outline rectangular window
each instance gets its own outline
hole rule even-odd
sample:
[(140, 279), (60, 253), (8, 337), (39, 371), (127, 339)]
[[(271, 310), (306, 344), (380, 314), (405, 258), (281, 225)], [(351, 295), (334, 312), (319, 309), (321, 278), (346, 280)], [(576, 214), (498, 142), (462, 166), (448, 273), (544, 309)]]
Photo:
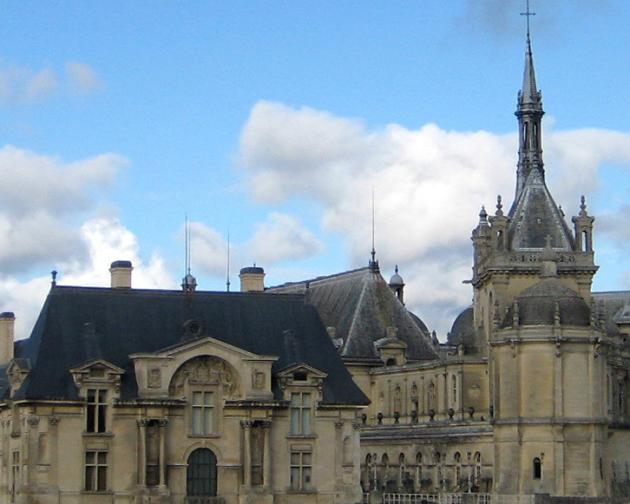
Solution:
[(205, 435), (213, 433), (215, 428), (214, 423), (214, 393), (197, 391), (192, 393), (192, 433), (196, 435)]
[(93, 451), (85, 451), (85, 483), (84, 487), (85, 491), (103, 492), (107, 490), (107, 452), (95, 450)]
[(290, 415), (291, 419), (290, 428), (290, 433), (293, 435), (307, 435), (311, 434), (311, 394), (303, 392), (291, 393), (290, 410)]
[(290, 485), (292, 490), (297, 491), (307, 491), (312, 489), (311, 483), (312, 469), (312, 453), (305, 451), (292, 451), (290, 455)]
[(101, 389), (87, 389), (87, 403), (86, 426), (86, 431), (94, 433), (106, 433), (107, 399), (107, 390)]
[(10, 489), (11, 503), (15, 503), (16, 494), (19, 489), (20, 479), (20, 451), (12, 451), (11, 470), (11, 487)]

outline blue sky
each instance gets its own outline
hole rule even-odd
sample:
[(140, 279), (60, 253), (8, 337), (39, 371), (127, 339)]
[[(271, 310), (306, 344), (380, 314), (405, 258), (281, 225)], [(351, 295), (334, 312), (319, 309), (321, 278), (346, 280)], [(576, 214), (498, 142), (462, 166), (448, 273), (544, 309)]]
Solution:
[[(469, 276), (471, 255), (469, 236), (481, 203), (491, 208), (498, 191), (511, 202), (515, 169), (516, 94), (522, 77), (524, 46), (524, 0), (394, 1), (365, 2), (294, 1), (166, 2), (0, 1), (0, 170), (6, 183), (0, 210), (2, 308), (24, 313), (24, 330), (45, 294), (48, 270), (59, 269), (61, 283), (106, 284), (106, 265), (126, 254), (136, 261), (139, 285), (175, 287), (183, 273), (182, 225), (186, 211), (193, 223), (193, 270), (204, 289), (224, 288), (225, 236), (229, 228), (233, 245), (233, 286), (239, 267), (256, 261), (266, 267), (268, 285), (360, 266), (368, 261), (370, 192), (376, 194), (377, 250), (386, 277), (398, 262), (407, 282), (409, 304), (432, 326), (445, 333), (450, 319), (472, 296), (460, 282)], [(580, 193), (586, 193), (596, 224), (597, 261), (602, 267), (594, 287), (601, 290), (630, 288), (630, 260), (627, 255), (630, 184), (630, 138), (626, 92), (630, 87), (628, 58), (630, 6), (621, 0), (533, 0), (532, 34), (537, 75), (545, 106), (545, 157), (550, 188), (569, 216), (576, 212)], [(12, 291), (20, 284), (25, 295)]]

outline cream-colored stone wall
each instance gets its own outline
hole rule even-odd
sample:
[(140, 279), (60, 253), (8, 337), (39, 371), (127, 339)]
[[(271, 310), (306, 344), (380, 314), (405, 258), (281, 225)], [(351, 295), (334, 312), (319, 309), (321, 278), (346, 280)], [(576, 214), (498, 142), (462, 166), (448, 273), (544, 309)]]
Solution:
[[(302, 374), (297, 381), (287, 374), (283, 382), (287, 399), (292, 389), (309, 392), (314, 400), (310, 432), (301, 436), (291, 434), (288, 402), (273, 400), (269, 381), (251, 372), (253, 368), (270, 373), (271, 360), (263, 356), (255, 356), (208, 340), (185, 345), (167, 354), (157, 356), (136, 356), (136, 370), (141, 375), (159, 361), (161, 384), (157, 373), (148, 371), (153, 389), (146, 398), (123, 402), (117, 400), (116, 383), (101, 383), (108, 391), (106, 433), (86, 433), (86, 407), (82, 400), (61, 402), (8, 402), (0, 408), (0, 501), (10, 503), (14, 478), (16, 490), (15, 503), (58, 504), (140, 503), (157, 502), (183, 504), (187, 493), (186, 475), (189, 456), (197, 448), (209, 448), (217, 457), (218, 495), (225, 504), (274, 502), (283, 503), (356, 503), (361, 499), (359, 434), (356, 420), (361, 408), (349, 406), (326, 407), (318, 404), (321, 394), (321, 372), (308, 367), (299, 369)], [(177, 371), (199, 356), (212, 356), (211, 369), (198, 376), (193, 369), (187, 376), (198, 386), (209, 387), (221, 396), (214, 414), (216, 428), (209, 435), (193, 435), (190, 402), (181, 398), (181, 392), (188, 394), (188, 387), (172, 388)], [(103, 492), (85, 491), (85, 453), (89, 450), (107, 451), (107, 489)], [(293, 449), (312, 454), (312, 487), (303, 491), (290, 490), (290, 454)], [(262, 436), (269, 436), (263, 447), (263, 483), (258, 485), (251, 482), (252, 429), (261, 429)], [(153, 486), (147, 484), (145, 467), (150, 453), (150, 448), (164, 453), (158, 456), (158, 470), (166, 476)], [(83, 388), (99, 386), (87, 367), (79, 377), (79, 394), (84, 395)], [(212, 381), (205, 384), (198, 377), (209, 376)], [(151, 439), (147, 434), (150, 425), (156, 437)], [(13, 464), (14, 453), (19, 454), (19, 461)], [(150, 386), (145, 380), (139, 389)]]

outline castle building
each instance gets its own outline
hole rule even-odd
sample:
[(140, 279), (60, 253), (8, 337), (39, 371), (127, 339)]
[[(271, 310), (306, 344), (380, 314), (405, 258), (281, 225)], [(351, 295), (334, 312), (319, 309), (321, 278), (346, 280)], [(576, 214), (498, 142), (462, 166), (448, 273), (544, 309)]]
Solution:
[(531, 45), (528, 35), (523, 83), (516, 102), (519, 138), (515, 196), (507, 212), (499, 196), (493, 216), (483, 208), (473, 233), (472, 304), (455, 319), (445, 345), (404, 304), (405, 282), (398, 271), (386, 282), (373, 252), (368, 267), (265, 289), (263, 268), (255, 266), (241, 269), (241, 293), (202, 292), (188, 270), (179, 291), (133, 289), (129, 261), (111, 263), (111, 288), (60, 286), (54, 282), (29, 339), (14, 340), (14, 313), (0, 313), (0, 500), (9, 503), (309, 504), (375, 502), (384, 494), (486, 493), (496, 495), (533, 495), (606, 497), (630, 494), (630, 408), (628, 404), (630, 361), (630, 291), (595, 293), (590, 288), (598, 267), (594, 263), (593, 216), (589, 215), (583, 196), (571, 229), (546, 184), (542, 150), (542, 96), (537, 87)]
[(630, 364), (630, 292), (591, 293), (591, 284), (598, 267), (594, 264), (593, 217), (588, 214), (583, 196), (571, 230), (546, 185), (542, 149), (542, 93), (537, 89), (531, 44), (528, 34), (522, 87), (518, 94), (516, 115), (519, 128), (518, 160), (514, 201), (506, 213), (499, 195), (495, 215), (489, 216), (483, 207), (473, 234), (473, 304), (455, 319), (446, 344), (441, 346), (421, 321), (403, 306), (404, 281), (397, 270), (387, 286), (373, 257), (368, 268), (271, 288), (270, 292), (306, 292), (322, 318), (350, 373), (371, 401), (361, 427), (362, 487), (369, 494), (488, 492), (502, 494), (599, 497), (626, 494), (630, 488), (630, 412), (627, 401)]
[(358, 502), (362, 496), (359, 484), (359, 438), (356, 416), (368, 402), (341, 362), (315, 309), (300, 295), (269, 296), (255, 290), (259, 268), (243, 269), (243, 293), (198, 292), (193, 276), (187, 273), (181, 291), (131, 289), (131, 265), (127, 260), (112, 263), (112, 288), (52, 286), (30, 338), (13, 342), (13, 313), (0, 314), (0, 355), (3, 365), (2, 402), (0, 406), (0, 500), (7, 503), (178, 503), (197, 504)]

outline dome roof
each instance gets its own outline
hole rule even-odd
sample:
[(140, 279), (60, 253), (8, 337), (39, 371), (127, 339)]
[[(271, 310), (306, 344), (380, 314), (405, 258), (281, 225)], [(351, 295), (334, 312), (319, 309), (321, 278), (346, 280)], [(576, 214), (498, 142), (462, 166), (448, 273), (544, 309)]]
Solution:
[(398, 267), (396, 264), (395, 271), (395, 272), (390, 279), (389, 284), (390, 287), (402, 287), (405, 285), (402, 277), (399, 275), (398, 271)]
[(245, 267), (240, 270), (240, 274), (264, 274), (264, 269), (261, 267), (253, 266), (249, 266), (251, 267)]
[[(539, 282), (523, 291), (515, 300), (518, 307), (518, 319), (519, 325), (553, 325), (558, 314), (560, 324), (574, 326), (590, 326), (590, 310), (587, 304), (580, 294), (566, 286), (556, 277)], [(515, 308), (513, 304), (509, 309), (501, 326), (502, 328), (511, 327), (513, 324)]]
[(485, 347), (485, 342), (482, 334), (474, 328), (474, 318), (473, 307), (471, 306), (461, 312), (454, 321), (450, 331), (448, 334), (447, 343), (453, 346), (463, 345), (466, 353), (471, 354), (481, 353)]

